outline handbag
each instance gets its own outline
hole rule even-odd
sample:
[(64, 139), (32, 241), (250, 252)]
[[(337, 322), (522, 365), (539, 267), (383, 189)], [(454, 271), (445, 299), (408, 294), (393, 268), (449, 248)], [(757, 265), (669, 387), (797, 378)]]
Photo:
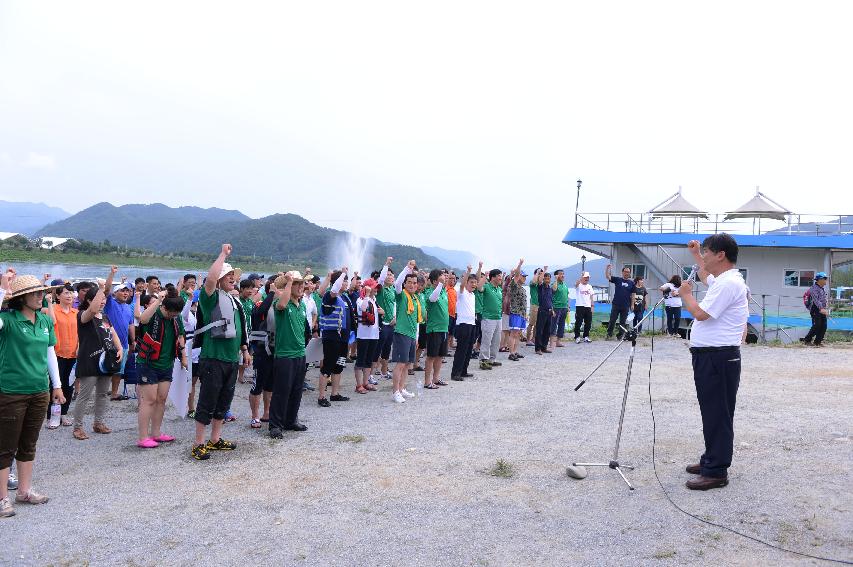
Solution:
[(110, 334), (103, 338), (94, 319), (91, 321), (93, 330), (99, 340), (103, 343), (104, 347), (98, 359), (98, 368), (101, 375), (115, 375), (121, 370), (121, 363), (118, 359), (118, 351), (113, 342)]

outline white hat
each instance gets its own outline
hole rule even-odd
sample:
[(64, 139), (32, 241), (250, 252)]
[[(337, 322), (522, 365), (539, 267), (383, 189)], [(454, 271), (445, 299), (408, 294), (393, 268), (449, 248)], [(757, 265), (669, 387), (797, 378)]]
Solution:
[(233, 272), (235, 276), (235, 279), (239, 281), (242, 275), (242, 270), (237, 268), (233, 268), (229, 263), (223, 263), (222, 268), (218, 277), (216, 281), (219, 281), (230, 273)]
[(583, 272), (581, 276), (582, 277), (590, 277), (590, 273), (588, 272)]

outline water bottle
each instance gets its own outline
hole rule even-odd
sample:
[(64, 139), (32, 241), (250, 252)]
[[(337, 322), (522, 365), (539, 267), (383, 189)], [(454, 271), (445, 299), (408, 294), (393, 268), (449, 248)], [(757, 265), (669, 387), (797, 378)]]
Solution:
[(56, 428), (60, 425), (61, 411), (61, 405), (55, 403), (51, 405), (51, 414), (49, 422), (49, 426), (52, 428)]
[(416, 385), (415, 392), (416, 397), (420, 397), (421, 396), (423, 392), (422, 392), (424, 385), (422, 380), (418, 378), (418, 379), (414, 380), (416, 381)]

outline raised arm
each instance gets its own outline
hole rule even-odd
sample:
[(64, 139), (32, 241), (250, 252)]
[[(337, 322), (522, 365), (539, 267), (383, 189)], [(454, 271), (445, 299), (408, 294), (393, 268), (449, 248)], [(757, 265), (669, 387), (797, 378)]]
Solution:
[(524, 260), (525, 259), (521, 258), (518, 263), (516, 267), (511, 271), (511, 275), (514, 276), (520, 273)]
[(105, 281), (105, 295), (111, 296), (112, 292), (112, 289), (114, 278), (119, 268), (115, 265), (112, 265)]
[(605, 270), (605, 277), (608, 282), (610, 282), (612, 275), (612, 264), (607, 264)]
[(390, 265), (394, 259), (391, 257), (387, 257), (386, 262), (383, 266), (379, 276), (379, 285), (384, 287), (384, 282), (386, 277), (387, 277)]
[(147, 324), (151, 319), (161, 304), (166, 295), (166, 291), (162, 291), (153, 296), (144, 312), (143, 311), (139, 318), (141, 324)]
[(403, 268), (395, 281), (395, 289), (396, 293), (402, 293), (405, 280), (407, 275), (414, 271), (415, 261), (411, 259), (408, 264)]
[(231, 244), (226, 243), (222, 245), (220, 253), (210, 267), (204, 285), (205, 290), (208, 296), (212, 296), (217, 287), (218, 281), (218, 276), (220, 273), (227, 257), (232, 253), (232, 248)]
[(704, 260), (701, 255), (701, 246), (698, 240), (691, 240), (688, 244), (688, 250), (694, 258), (694, 262), (699, 268), (697, 276), (703, 284), (710, 285), (707, 280), (709, 272), (705, 269)]
[(329, 291), (334, 299), (339, 294), (341, 289), (343, 285), (344, 280), (349, 269), (345, 266), (341, 269), (341, 273), (332, 285), (331, 289)]
[(99, 287), (98, 291), (95, 297), (90, 303), (89, 307), (84, 311), (80, 313), (80, 319), (82, 323), (87, 323), (93, 319), (98, 310), (98, 306), (104, 298), (104, 290)]
[(435, 288), (431, 294), (428, 298), (430, 302), (437, 302), (440, 296), (441, 292), (444, 288), (445, 283), (439, 279)]
[[(283, 276), (285, 283), (285, 287), (279, 288), (274, 285), (276, 298), (278, 300), (275, 307), (276, 310), (285, 310), (291, 299), (292, 280), (290, 274), (286, 274)], [(332, 294), (336, 293), (333, 288)]]

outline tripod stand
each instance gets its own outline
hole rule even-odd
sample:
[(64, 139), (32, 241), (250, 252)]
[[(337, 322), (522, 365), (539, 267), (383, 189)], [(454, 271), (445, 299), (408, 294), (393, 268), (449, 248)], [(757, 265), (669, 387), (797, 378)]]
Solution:
[(613, 457), (608, 463), (571, 463), (575, 466), (605, 466), (616, 471), (631, 490), (635, 490), (621, 469), (634, 470), (634, 466), (625, 464), (619, 462), (619, 451), (627, 400), (632, 371), (638, 333), (638, 329), (647, 318), (665, 301), (663, 297), (640, 321), (636, 322), (628, 329), (621, 325), (624, 335), (617, 345), (605, 357), (573, 390), (578, 391), (613, 354), (627, 341), (631, 342), (626, 378)]

